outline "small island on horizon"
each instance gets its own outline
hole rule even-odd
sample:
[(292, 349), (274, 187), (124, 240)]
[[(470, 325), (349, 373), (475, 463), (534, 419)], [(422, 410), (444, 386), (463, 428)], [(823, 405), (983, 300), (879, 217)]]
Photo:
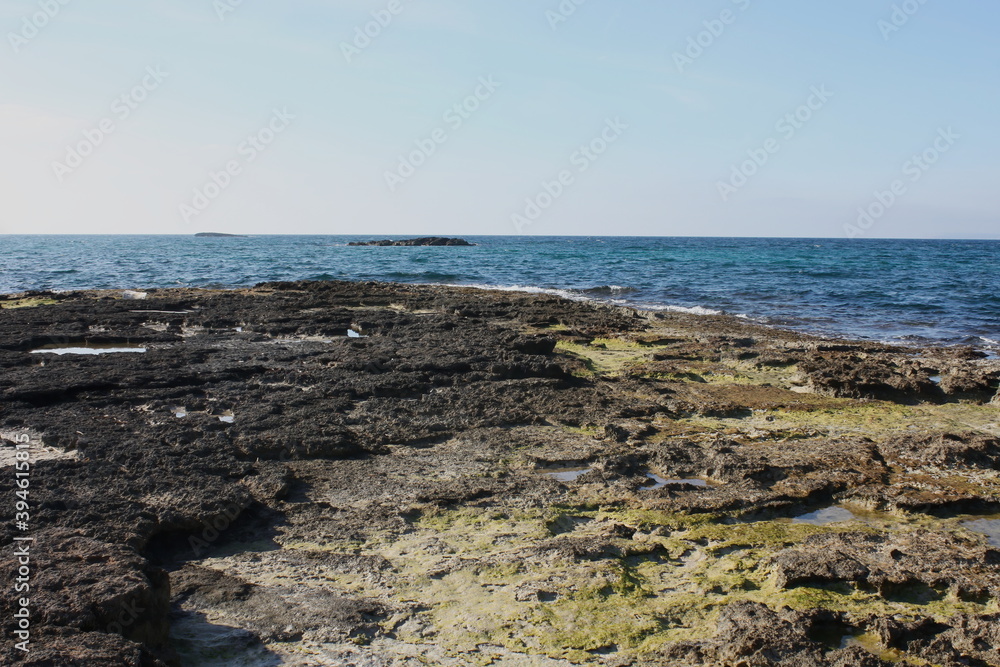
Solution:
[(349, 246), (453, 246), (472, 246), (477, 245), (460, 238), (430, 237), (425, 237), (421, 238), (395, 241), (388, 239), (384, 240), (353, 242), (348, 243)]

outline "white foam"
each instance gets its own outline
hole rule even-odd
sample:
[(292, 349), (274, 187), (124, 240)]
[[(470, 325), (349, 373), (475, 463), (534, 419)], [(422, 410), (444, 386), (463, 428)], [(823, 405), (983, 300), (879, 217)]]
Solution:
[[(687, 307), (672, 305), (642, 305), (641, 309), (660, 312), (675, 312), (705, 316), (724, 315), (723, 311), (699, 306)], [(739, 317), (746, 317), (744, 314)]]
[[(591, 297), (572, 290), (519, 285), (465, 284), (444, 284), (448, 287), (460, 287), (496, 291), (553, 295), (576, 301), (606, 303), (613, 303), (617, 305), (626, 304), (630, 307), (640, 310), (659, 312), (677, 312), (704, 316), (725, 315), (724, 311), (698, 306), (688, 307), (673, 305), (647, 304), (629, 304), (621, 299), (608, 300)], [(609, 286), (612, 291), (626, 291), (630, 288), (618, 286)], [(733, 316), (743, 319), (750, 319), (748, 315), (738, 314)]]
[(494, 291), (513, 292), (519, 292), (535, 294), (544, 294), (558, 296), (576, 301), (589, 301), (594, 300), (590, 298), (570, 290), (518, 285), (468, 284), (445, 284), (444, 286), (450, 287), (469, 288)]

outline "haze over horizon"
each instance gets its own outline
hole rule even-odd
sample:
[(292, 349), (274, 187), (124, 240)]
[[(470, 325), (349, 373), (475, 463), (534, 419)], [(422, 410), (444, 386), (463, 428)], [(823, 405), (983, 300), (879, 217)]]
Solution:
[(473, 7), (450, 0), (294, 0), (279, 6), (228, 0), (80, 3), (69, 0), (2, 0), (0, 14), (5, 44), (0, 51), (0, 181), (6, 209), (0, 233), (274, 234), (720, 236), (849, 238), (1000, 238), (999, 150), (1000, 46), (991, 33), (1000, 15), (1000, 6), (969, 0), (846, 0), (835, 5), (747, 0), (626, 5), (598, 0), (519, 0)]

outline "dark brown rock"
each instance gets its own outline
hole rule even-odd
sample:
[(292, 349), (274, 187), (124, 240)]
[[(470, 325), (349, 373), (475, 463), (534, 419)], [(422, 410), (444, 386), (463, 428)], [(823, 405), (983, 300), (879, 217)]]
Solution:
[(348, 246), (406, 246), (410, 247), (415, 246), (469, 246), (476, 245), (459, 238), (429, 237), (422, 237), (422, 238), (393, 241), (391, 240), (369, 241), (363, 242), (350, 242)]
[[(873, 408), (872, 402), (832, 400), (827, 395), (918, 401), (974, 400), (982, 359), (849, 342), (824, 342), (727, 318), (643, 313), (534, 295), (411, 285), (286, 282), (233, 291), (151, 290), (141, 307), (104, 292), (56, 296), (56, 305), (0, 312), (0, 427), (4, 433), (26, 431), (54, 450), (32, 467), (32, 532), (39, 546), (38, 664), (153, 664), (171, 657), (164, 645), (166, 624), (211, 610), (243, 630), (247, 641), (389, 642), (398, 619), (434, 642), (416, 602), (376, 598), (371, 590), (393, 581), (399, 563), (371, 548), (404, 539), (452, 512), (501, 524), (551, 510), (560, 518), (527, 546), (515, 535), (475, 535), (497, 543), (490, 561), (469, 566), (446, 539), (424, 545), (428, 577), (445, 578), (467, 566), (509, 570), (530, 559), (567, 568), (661, 564), (673, 572), (680, 556), (656, 543), (676, 531), (664, 518), (700, 514), (706, 523), (792, 516), (844, 498), (896, 507), (996, 500), (968, 479), (998, 465), (997, 439), (981, 433), (864, 436), (859, 419), (840, 429), (808, 421), (848, 409)], [(998, 552), (958, 532), (924, 531), (906, 535), (876, 530), (820, 536), (799, 544), (693, 544), (714, 559), (747, 548), (746, 560), (784, 589), (822, 585), (867, 587), (885, 599), (985, 599), (996, 594)], [(841, 650), (815, 639), (817, 628), (828, 621), (847, 632), (877, 631), (878, 623), (741, 603), (725, 609), (717, 638), (666, 649), (666, 664), (876, 665), (880, 661), (857, 646)], [(885, 637), (945, 665), (945, 636), (980, 661), (991, 661), (989, 617), (972, 616), (936, 627), (914, 626)], [(230, 549), (295, 573), (286, 583), (191, 564)], [(620, 372), (597, 368), (562, 351), (607, 336), (620, 338), (628, 356)], [(80, 357), (27, 354), (37, 346), (89, 343), (146, 345), (147, 354)], [(769, 381), (796, 363), (823, 397), (735, 377), (763, 369)], [(514, 601), (543, 605), (569, 596), (556, 576), (510, 593)], [(648, 488), (647, 470), (672, 479), (707, 478), (712, 484)], [(364, 577), (364, 585), (350, 591), (317, 585), (342, 572)], [(542, 474), (544, 468), (590, 467), (576, 482), (559, 483)], [(609, 665), (632, 660), (603, 645), (590, 654)], [(116, 605), (142, 605), (133, 622), (117, 627)], [(0, 515), (0, 546), (10, 552), (13, 516)], [(770, 431), (767, 420), (791, 415), (806, 424)], [(170, 570), (174, 588), (172, 617), (164, 601), (168, 590), (161, 567)], [(960, 472), (958, 483), (923, 469), (935, 467)], [(758, 591), (747, 577), (726, 595)], [(11, 498), (13, 476), (4, 475), (0, 492)], [(939, 387), (929, 379), (935, 372), (956, 379)], [(3, 647), (9, 663), (24, 658)]]

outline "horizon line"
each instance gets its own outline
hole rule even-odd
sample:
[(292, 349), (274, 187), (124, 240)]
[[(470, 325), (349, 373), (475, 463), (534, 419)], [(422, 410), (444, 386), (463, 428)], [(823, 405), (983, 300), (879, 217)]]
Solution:
[[(726, 236), (704, 235), (639, 235), (617, 234), (604, 235), (586, 234), (525, 235), (507, 234), (469, 234), (468, 238), (502, 238), (519, 239), (542, 238), (637, 238), (660, 239), (676, 238), (681, 239), (771, 239), (792, 240), (865, 241), (885, 240), (890, 241), (1000, 241), (1000, 235), (989, 237), (980, 236), (934, 237), (866, 237), (851, 238), (844, 236), (833, 237), (825, 236), (762, 236), (740, 235)], [(376, 233), (357, 234), (335, 233), (245, 233), (223, 232), (230, 238), (279, 237), (309, 236), (322, 237), (384, 237), (403, 236), (411, 238), (465, 238), (451, 235), (407, 233)], [(37, 233), (14, 233), (0, 232), (0, 237), (22, 236), (27, 237), (70, 237), (74, 236), (95, 237), (117, 236), (126, 237), (174, 237), (197, 238), (197, 234), (213, 233), (217, 232), (170, 233), (162, 232), (136, 233), (79, 233), (59, 232)]]

